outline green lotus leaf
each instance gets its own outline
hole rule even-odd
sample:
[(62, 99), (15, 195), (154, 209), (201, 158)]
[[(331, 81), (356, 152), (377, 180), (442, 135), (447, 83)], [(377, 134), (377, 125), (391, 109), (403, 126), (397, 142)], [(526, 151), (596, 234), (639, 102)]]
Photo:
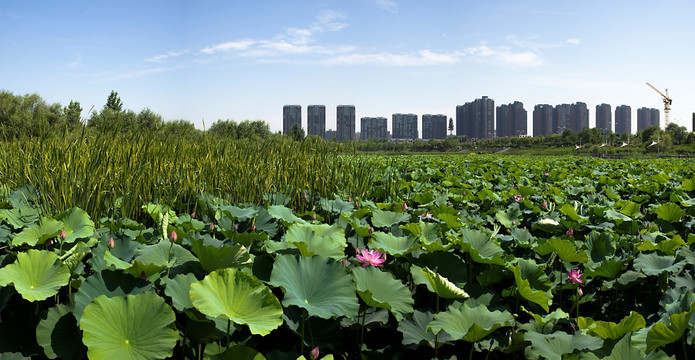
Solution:
[(501, 223), (505, 227), (509, 229), (514, 228), (519, 224), (523, 218), (523, 214), (520, 210), (518, 204), (514, 204), (508, 208), (506, 212), (502, 210), (498, 210), (495, 215), (495, 219)]
[(212, 245), (205, 245), (203, 239), (199, 239), (191, 238), (191, 247), (193, 252), (197, 257), (203, 269), (208, 273), (218, 269), (228, 268), (233, 267), (238, 268), (251, 265), (252, 261), (247, 249), (241, 245), (234, 245), (232, 246), (224, 244), (219, 247)]
[(336, 214), (340, 214), (347, 211), (351, 211), (354, 209), (354, 205), (350, 202), (343, 201), (338, 196), (333, 200), (328, 200), (322, 199), (320, 204), (322, 209), (329, 212)]
[(447, 226), (451, 229), (457, 229), (463, 226), (463, 223), (462, 223), (457, 215), (448, 213), (440, 213), (436, 215), (436, 218), (445, 222)]
[(10, 238), (11, 230), (7, 227), (8, 226), (0, 225), (0, 243), (6, 243)]
[(178, 244), (172, 243), (168, 240), (163, 240), (155, 244), (142, 246), (135, 250), (135, 259), (145, 264), (152, 264), (160, 266), (171, 267), (179, 266), (192, 261), (197, 263), (198, 260), (192, 253)]
[(507, 311), (490, 311), (485, 305), (481, 304), (471, 307), (465, 303), (453, 303), (446, 311), (438, 313), (434, 315), (434, 319), (427, 328), (436, 334), (444, 331), (451, 336), (453, 340), (458, 340), (462, 339), (469, 342), (475, 342), (485, 337), (500, 327), (508, 327), (514, 325), (514, 318), (512, 314)]
[(102, 294), (86, 307), (80, 320), (80, 327), (84, 333), (83, 340), (88, 349), (87, 356), (92, 359), (163, 359), (172, 356), (174, 348), (179, 338), (179, 333), (173, 326), (175, 315), (172, 309), (155, 293), (150, 291), (135, 295), (108, 297)]
[(413, 312), (413, 306), (414, 302), (410, 290), (400, 281), (396, 279), (389, 273), (380, 270), (374, 267), (366, 268), (355, 268), (352, 272), (358, 294), (367, 305), (387, 309), (394, 315), (397, 321), (402, 320), (405, 315)]
[(572, 242), (568, 240), (557, 237), (553, 237), (546, 242), (547, 246), (551, 248), (556, 252), (558, 256), (562, 261), (571, 262), (578, 262), (583, 264), (587, 264), (588, 258), (585, 252), (577, 250)]
[(210, 360), (264, 360), (267, 358), (259, 352), (250, 347), (243, 345), (235, 345), (230, 347), (223, 352), (219, 354), (210, 356)]
[(194, 307), (190, 297), (190, 290), (191, 284), (197, 282), (198, 280), (194, 274), (190, 273), (186, 274), (179, 274), (172, 278), (164, 278), (160, 281), (165, 285), (165, 294), (171, 298), (173, 307), (177, 310), (183, 312)]
[(108, 267), (110, 267), (114, 268), (118, 270), (124, 270), (130, 267), (131, 263), (124, 261), (113, 255), (110, 251), (106, 250), (103, 257), (105, 262)]
[(215, 318), (222, 316), (231, 321), (238, 324), (247, 325), (253, 334), (266, 335), (283, 323), (282, 315), (283, 311), (279, 301), (268, 287), (252, 276), (235, 269), (221, 269), (208, 274), (203, 280), (190, 284), (190, 298), (194, 307), (207, 316)]
[(336, 316), (346, 316), (353, 319), (357, 314), (359, 305), (355, 292), (354, 283), (350, 275), (346, 273), (345, 268), (340, 264), (322, 257), (316, 256), (310, 258), (287, 255), (279, 255), (275, 261), (270, 279), (272, 285), (282, 288), (284, 293), (283, 305), (288, 306), (294, 305), (306, 309), (310, 316), (316, 316), (327, 319)]
[(369, 242), (369, 248), (376, 249), (389, 255), (400, 257), (409, 254), (419, 247), (418, 238), (414, 236), (406, 236), (398, 237), (388, 233), (378, 232), (374, 232), (373, 237)]
[(457, 286), (445, 277), (429, 269), (428, 267), (422, 268), (416, 265), (412, 265), (410, 270), (415, 284), (425, 284), (429, 291), (436, 293), (439, 296), (443, 298), (468, 298), (469, 296), (465, 291)]
[(549, 287), (547, 277), (543, 273), (541, 267), (529, 260), (517, 259), (519, 264), (510, 266), (509, 269), (513, 272), (519, 295), (520, 295), (527, 300), (537, 304), (543, 308), (546, 312), (549, 311), (550, 297), (547, 290), (543, 290), (532, 287), (532, 280), (535, 286), (540, 286), (544, 288)]
[(87, 349), (82, 342), (82, 334), (77, 325), (77, 321), (72, 314), (70, 307), (63, 304), (59, 304), (54, 307), (49, 308), (45, 318), (40, 321), (36, 329), (36, 338), (38, 343), (43, 347), (45, 355), (50, 359), (54, 359), (58, 357), (65, 360), (72, 359), (82, 359), (86, 357)]
[(627, 201), (623, 207), (620, 211), (620, 213), (629, 217), (633, 218), (639, 214), (640, 214), (640, 205), (631, 201)]
[(461, 238), (457, 238), (455, 242), (460, 245), (463, 249), (469, 253), (475, 262), (500, 265), (506, 264), (502, 258), (504, 251), (490, 236), (478, 231), (467, 229), (463, 229), (461, 232)]
[(92, 237), (89, 241), (85, 242), (78, 242), (71, 248), (63, 254), (60, 258), (62, 260), (63, 264), (67, 266), (70, 271), (70, 273), (74, 273), (78, 267), (82, 264), (82, 260), (90, 253), (92, 247), (97, 244), (98, 240)]
[(15, 229), (21, 229), (26, 227), (34, 223), (39, 220), (40, 216), (39, 210), (29, 206), (23, 206), (19, 208), (7, 209), (0, 209), (0, 220), (4, 220), (6, 222)]
[(29, 226), (15, 236), (12, 241), (12, 246), (18, 246), (23, 244), (27, 244), (30, 246), (42, 245), (47, 240), (55, 237), (59, 235), (63, 226), (63, 223), (52, 218), (42, 217), (39, 222)]
[(610, 259), (598, 263), (600, 265), (593, 267), (585, 269), (585, 275), (592, 277), (602, 277), (610, 279), (613, 279), (619, 276), (623, 269), (625, 262), (624, 260)]
[(374, 209), (372, 213), (371, 221), (374, 227), (379, 228), (388, 228), (396, 224), (409, 221), (410, 219), (410, 214), (406, 212), (394, 212), (377, 209)]
[[(415, 310), (411, 319), (404, 319), (399, 322), (398, 329), (403, 335), (402, 345), (408, 345), (412, 344), (417, 345), (424, 341), (431, 347), (435, 347), (435, 340), (438, 340), (434, 333), (427, 328), (429, 324), (434, 318), (433, 314), (429, 312), (423, 312)], [(444, 342), (440, 335), (439, 341)]]
[(77, 320), (79, 321), (86, 306), (99, 296), (104, 295), (111, 297), (125, 295), (133, 295), (152, 290), (152, 285), (148, 282), (137, 277), (137, 278), (118, 270), (103, 270), (88, 277), (80, 286), (75, 295), (75, 307), (73, 312)]
[(70, 271), (66, 266), (60, 263), (57, 255), (49, 251), (31, 249), (26, 252), (22, 252), (18, 253), (15, 262), (0, 269), (0, 286), (6, 286), (12, 283), (16, 290), (25, 299), (31, 302), (42, 300), (57, 294), (61, 287), (68, 284), (70, 276)]
[(128, 268), (123, 271), (137, 278), (141, 278), (149, 282), (153, 283), (159, 279), (163, 274), (163, 270), (167, 268), (162, 265), (149, 264), (145, 264), (138, 260), (135, 260)]
[(565, 354), (571, 354), (577, 350), (595, 350), (599, 348), (603, 345), (603, 340), (597, 337), (595, 337), (578, 332), (572, 335), (562, 332), (556, 332), (552, 334), (542, 334), (535, 332), (529, 332), (525, 334), (525, 340), (532, 344), (525, 349), (525, 357), (531, 359), (539, 359), (542, 357), (549, 360), (561, 360)]
[(604, 339), (612, 339), (617, 340), (624, 336), (627, 333), (636, 331), (642, 328), (646, 327), (646, 322), (643, 316), (638, 313), (631, 311), (629, 315), (625, 317), (617, 324), (612, 322), (596, 321), (590, 318), (579, 317), (577, 320), (577, 324), (580, 330), (588, 329), (588, 333), (596, 335)]
[(587, 252), (592, 263), (599, 263), (615, 255), (616, 249), (616, 239), (608, 233), (604, 232), (593, 231), (587, 235), (586, 242)]
[(325, 257), (329, 257), (337, 260), (345, 259), (345, 249), (347, 246), (347, 242), (345, 238), (344, 230), (335, 224), (334, 225), (322, 224), (317, 225), (309, 224), (292, 224), (286, 234), (285, 242), (293, 245), (299, 249), (302, 256), (311, 257), (315, 255)]
[(536, 332), (546, 334), (552, 332), (554, 327), (558, 320), (565, 319), (565, 320), (569, 319), (570, 315), (561, 309), (556, 309), (552, 312), (546, 315), (539, 315), (527, 310), (521, 305), (521, 310), (525, 312), (530, 315), (533, 319), (529, 322), (522, 324), (518, 324), (518, 327), (523, 330)]
[(681, 339), (687, 329), (692, 326), (688, 324), (691, 316), (695, 310), (695, 303), (691, 303), (688, 311), (670, 315), (666, 322), (657, 322), (648, 331), (646, 340), (648, 353), (660, 346), (666, 345)]
[(220, 206), (219, 209), (224, 213), (231, 218), (237, 219), (239, 221), (244, 221), (250, 219), (254, 217), (258, 214), (258, 210), (254, 209), (253, 207), (241, 208), (234, 206)]
[[(637, 347), (633, 346), (633, 342), (631, 336), (625, 336), (613, 346), (611, 353), (606, 356), (600, 358), (593, 353), (581, 353), (581, 360), (632, 360), (636, 359), (657, 360), (652, 356), (645, 358), (645, 354)], [(671, 358), (665, 357), (660, 358), (661, 359), (666, 360)], [(656, 352), (651, 353), (655, 354)]]
[(292, 210), (282, 205), (273, 205), (268, 208), (268, 212), (273, 218), (281, 220), (286, 224), (301, 223), (305, 223), (305, 221), (298, 217), (293, 214)]
[(623, 213), (619, 212), (614, 209), (608, 209), (603, 213), (603, 217), (608, 220), (614, 221), (616, 224), (620, 224), (624, 222), (631, 221), (633, 220), (628, 216), (624, 215)]
[(675, 273), (680, 271), (685, 265), (685, 261), (683, 260), (676, 262), (676, 256), (665, 256), (659, 255), (655, 252), (646, 254), (641, 252), (635, 259), (633, 263), (636, 271), (640, 271), (648, 276), (657, 275), (666, 272)]
[(687, 244), (679, 235), (675, 235), (670, 239), (660, 241), (656, 244), (646, 239), (642, 243), (637, 246), (637, 250), (644, 252), (658, 250), (667, 255), (674, 255), (678, 249), (679, 249)]
[(575, 208), (571, 205), (569, 204), (565, 204), (560, 208), (560, 212), (565, 215), (570, 219), (577, 222), (584, 223), (588, 221), (588, 218), (583, 216), (578, 215)]
[(95, 232), (94, 224), (87, 213), (79, 208), (75, 207), (58, 216), (57, 219), (63, 221), (63, 229), (66, 233), (66, 236), (64, 240), (65, 243), (71, 243), (78, 239), (91, 237)]
[(670, 223), (679, 222), (682, 216), (685, 215), (685, 211), (680, 208), (677, 204), (670, 202), (661, 205), (654, 210), (654, 212), (660, 220), (661, 219), (670, 222)]

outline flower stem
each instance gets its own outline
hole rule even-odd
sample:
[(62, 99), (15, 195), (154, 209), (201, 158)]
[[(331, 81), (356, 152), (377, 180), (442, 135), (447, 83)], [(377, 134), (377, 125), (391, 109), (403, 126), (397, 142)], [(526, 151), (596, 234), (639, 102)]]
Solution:
[(230, 339), (230, 331), (231, 321), (229, 318), (228, 321), (226, 333), (226, 339), (227, 343), (226, 345), (227, 349), (229, 349)]

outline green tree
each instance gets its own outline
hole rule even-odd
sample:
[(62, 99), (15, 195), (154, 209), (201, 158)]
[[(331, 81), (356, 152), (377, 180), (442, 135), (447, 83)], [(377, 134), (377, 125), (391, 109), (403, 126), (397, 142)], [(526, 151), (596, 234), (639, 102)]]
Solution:
[(68, 131), (72, 131), (80, 124), (81, 120), (81, 115), (82, 109), (79, 102), (71, 100), (69, 105), (64, 110), (65, 117), (67, 129)]
[(454, 129), (454, 125), (453, 118), (449, 118), (448, 128), (449, 132), (449, 135), (452, 136), (453, 134)]
[(108, 97), (106, 102), (105, 107), (106, 108), (110, 109), (116, 112), (118, 112), (122, 111), (122, 103), (120, 98), (119, 97), (117, 92), (112, 90)]
[(155, 113), (148, 108), (144, 108), (137, 116), (137, 124), (139, 129), (153, 130), (157, 129), (161, 127), (163, 123), (161, 116)]
[(288, 133), (288, 136), (294, 140), (299, 141), (299, 140), (303, 140), (305, 136), (305, 132), (304, 131), (301, 127), (296, 124), (294, 124), (290, 129)]

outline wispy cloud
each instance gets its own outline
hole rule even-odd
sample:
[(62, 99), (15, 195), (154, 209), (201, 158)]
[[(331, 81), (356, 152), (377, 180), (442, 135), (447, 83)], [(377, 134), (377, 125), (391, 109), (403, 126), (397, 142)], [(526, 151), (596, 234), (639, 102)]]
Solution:
[(175, 51), (170, 51), (164, 54), (161, 54), (148, 58), (145, 59), (146, 62), (160, 62), (160, 63), (167, 59), (172, 58), (178, 57), (182, 55), (190, 53), (189, 52), (189, 50), (182, 50), (184, 51), (173, 52)]
[(492, 61), (500, 65), (508, 67), (536, 67), (544, 64), (541, 58), (537, 53), (527, 50), (514, 52), (511, 48), (503, 46), (494, 48), (492, 48), (486, 45), (479, 45), (479, 46), (467, 48), (466, 51), (475, 61)]
[(77, 54), (75, 59), (67, 64), (66, 65), (67, 68), (75, 69), (82, 68), (84, 65), (84, 61), (83, 63), (81, 54)]
[(565, 43), (569, 44), (578, 45), (580, 44), (580, 40), (576, 38), (570, 38), (565, 41)]
[(379, 8), (393, 13), (397, 13), (398, 11), (398, 7), (394, 0), (374, 0), (374, 4)]
[(234, 41), (226, 42), (206, 47), (200, 50), (203, 53), (208, 54), (212, 54), (218, 52), (226, 52), (246, 50), (257, 42), (247, 39), (243, 39)]

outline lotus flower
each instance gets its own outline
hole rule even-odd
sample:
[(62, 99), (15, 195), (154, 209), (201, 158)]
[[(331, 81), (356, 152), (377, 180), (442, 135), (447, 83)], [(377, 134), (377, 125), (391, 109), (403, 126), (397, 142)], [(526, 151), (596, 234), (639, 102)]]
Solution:
[(361, 255), (356, 255), (356, 257), (362, 265), (363, 268), (369, 265), (375, 266), (379, 267), (382, 266), (386, 259), (386, 255), (384, 252), (383, 254), (376, 250), (358, 249), (359, 252), (361, 252)]
[(567, 230), (566, 234), (570, 237), (574, 236), (573, 235), (573, 228), (569, 228), (571, 229)]
[(177, 234), (173, 229), (169, 237), (170, 241), (174, 242), (174, 244), (177, 240)]
[(314, 347), (316, 348), (312, 349), (309, 355), (311, 360), (315, 360), (318, 359), (319, 355), (319, 347)]
[(550, 175), (547, 171), (545, 174), (546, 177)]
[(113, 237), (111, 237), (108, 242), (107, 245), (109, 248), (113, 248), (115, 247), (115, 243)]
[(61, 240), (65, 240), (65, 239), (67, 235), (65, 230), (62, 230), (60, 234), (60, 236)]
[(570, 283), (577, 284), (577, 283), (584, 284), (583, 280), (579, 279), (584, 275), (578, 270), (571, 270), (567, 272), (568, 277), (567, 282), (572, 282)]
[(407, 212), (408, 209), (407, 202), (404, 202), (402, 206), (402, 210), (405, 212)]

